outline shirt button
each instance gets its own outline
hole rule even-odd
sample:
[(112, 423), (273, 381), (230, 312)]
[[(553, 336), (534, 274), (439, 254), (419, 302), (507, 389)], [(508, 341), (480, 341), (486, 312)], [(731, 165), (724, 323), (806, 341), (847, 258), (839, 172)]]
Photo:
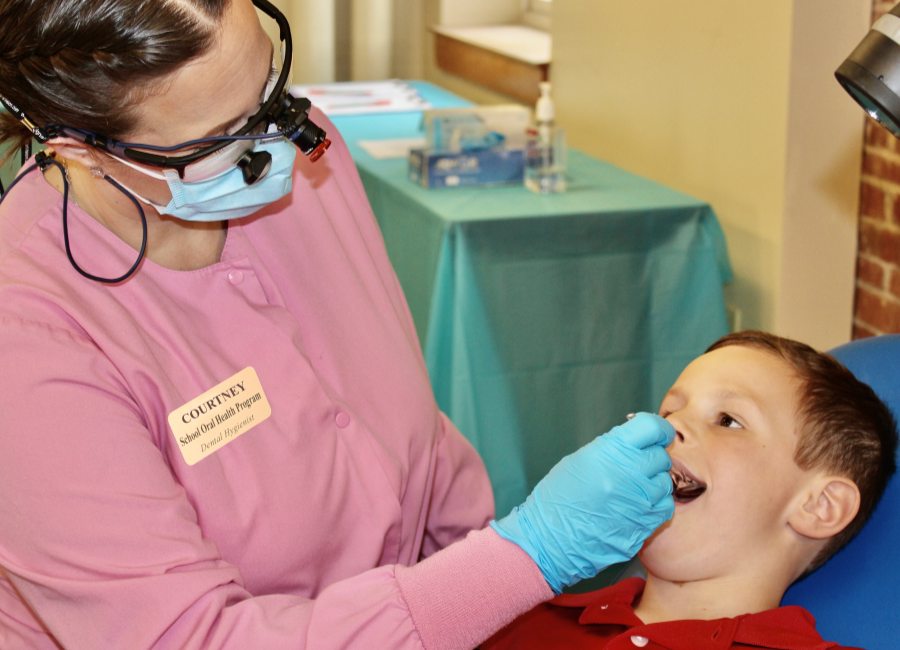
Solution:
[(233, 270), (228, 273), (228, 279), (231, 284), (236, 286), (240, 284), (243, 280), (244, 276), (241, 270)]
[(335, 423), (339, 428), (343, 429), (349, 426), (351, 422), (351, 418), (349, 414), (343, 411), (337, 413), (335, 419)]
[(647, 646), (649, 642), (648, 638), (640, 636), (631, 636), (631, 640), (634, 645), (641, 648)]

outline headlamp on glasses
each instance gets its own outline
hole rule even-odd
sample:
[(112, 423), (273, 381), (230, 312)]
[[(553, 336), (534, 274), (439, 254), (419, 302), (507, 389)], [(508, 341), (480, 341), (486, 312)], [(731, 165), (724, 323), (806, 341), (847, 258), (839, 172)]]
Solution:
[[(280, 30), (282, 66), (278, 77), (257, 113), (252, 116), (243, 127), (233, 134), (203, 138), (169, 147), (119, 142), (91, 132), (62, 125), (52, 124), (41, 127), (29, 119), (23, 110), (1, 95), (0, 100), (7, 110), (29, 128), (39, 142), (44, 143), (56, 137), (71, 137), (96, 148), (136, 163), (161, 168), (176, 170), (184, 182), (197, 182), (213, 178), (237, 165), (242, 170), (244, 181), (250, 186), (265, 177), (271, 165), (271, 155), (265, 151), (256, 151), (257, 143), (283, 137), (293, 142), (313, 163), (322, 157), (331, 144), (324, 131), (308, 117), (312, 107), (309, 99), (293, 97), (289, 92), (292, 55), (292, 41), (289, 23), (283, 14), (267, 0), (252, 0), (254, 5), (277, 22)], [(190, 154), (172, 155), (185, 148), (195, 148)]]

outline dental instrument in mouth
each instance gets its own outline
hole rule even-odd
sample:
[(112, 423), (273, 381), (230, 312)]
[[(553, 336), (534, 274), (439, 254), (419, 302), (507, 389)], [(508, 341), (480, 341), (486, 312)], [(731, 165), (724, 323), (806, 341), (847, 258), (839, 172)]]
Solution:
[(692, 478), (685, 473), (674, 467), (668, 472), (673, 482), (673, 496), (676, 501), (684, 503), (692, 501), (702, 495), (706, 490), (707, 486), (703, 483)]
[[(673, 466), (669, 471), (673, 484), (673, 496), (676, 501), (684, 503), (692, 501), (702, 495), (706, 490), (706, 484), (689, 476), (684, 472)], [(626, 416), (629, 421), (633, 419), (637, 414), (631, 413)]]

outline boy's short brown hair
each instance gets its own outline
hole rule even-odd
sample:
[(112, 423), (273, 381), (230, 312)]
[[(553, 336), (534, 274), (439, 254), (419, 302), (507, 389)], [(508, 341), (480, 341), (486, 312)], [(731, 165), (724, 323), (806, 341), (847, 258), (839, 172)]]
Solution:
[(794, 457), (796, 464), (803, 470), (824, 470), (852, 480), (860, 490), (860, 510), (850, 524), (830, 540), (802, 575), (812, 573), (854, 538), (870, 518), (896, 469), (895, 457), (898, 443), (897, 425), (891, 412), (868, 385), (860, 381), (834, 357), (817, 351), (808, 345), (759, 331), (746, 331), (725, 336), (712, 345), (707, 352), (730, 346), (742, 346), (768, 352), (787, 362), (801, 383), (799, 410), (801, 425)]

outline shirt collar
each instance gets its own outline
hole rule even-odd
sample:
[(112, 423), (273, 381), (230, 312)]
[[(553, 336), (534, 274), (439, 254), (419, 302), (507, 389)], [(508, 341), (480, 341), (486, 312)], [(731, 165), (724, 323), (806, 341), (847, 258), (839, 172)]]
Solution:
[(742, 616), (732, 619), (676, 621), (646, 625), (634, 614), (633, 605), (642, 592), (645, 584), (641, 578), (632, 578), (597, 592), (586, 594), (561, 595), (550, 602), (561, 607), (584, 608), (578, 622), (583, 625), (622, 625), (629, 635), (641, 636), (668, 650), (727, 650), (735, 643), (777, 650), (825, 650), (838, 647), (836, 643), (825, 642), (815, 630), (815, 621), (811, 614), (801, 607), (790, 606)]

